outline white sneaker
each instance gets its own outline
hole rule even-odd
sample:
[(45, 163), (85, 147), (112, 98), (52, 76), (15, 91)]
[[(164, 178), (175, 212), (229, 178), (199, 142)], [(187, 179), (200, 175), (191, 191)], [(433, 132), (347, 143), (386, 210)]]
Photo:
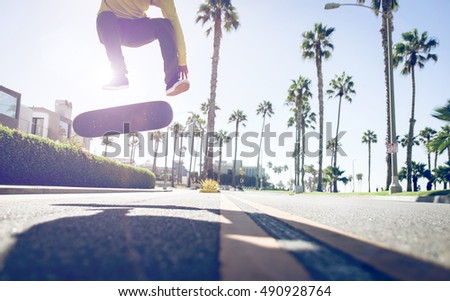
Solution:
[(167, 87), (166, 91), (166, 95), (169, 96), (175, 96), (188, 90), (189, 90), (190, 86), (190, 82), (186, 79), (187, 80), (180, 80), (174, 83), (171, 87)]
[(121, 77), (116, 77), (114, 78), (108, 83), (102, 86), (103, 89), (106, 90), (116, 90), (127, 89), (129, 86), (129, 82), (126, 76), (119, 76)]

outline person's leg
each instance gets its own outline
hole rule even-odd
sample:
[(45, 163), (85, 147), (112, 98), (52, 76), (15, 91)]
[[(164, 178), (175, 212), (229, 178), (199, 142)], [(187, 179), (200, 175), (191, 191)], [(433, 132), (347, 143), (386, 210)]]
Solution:
[(116, 84), (113, 82), (117, 81), (116, 86), (128, 86), (128, 81), (126, 78), (127, 71), (124, 58), (122, 51), (121, 44), (121, 36), (119, 23), (119, 19), (111, 12), (104, 12), (99, 14), (97, 18), (97, 30), (100, 41), (105, 47), (108, 58), (109, 58), (114, 75), (114, 77), (111, 83), (113, 87)]
[(170, 20), (161, 18), (154, 18), (152, 19), (146, 18), (132, 20), (120, 19), (120, 25), (122, 40), (122, 45), (130, 47), (138, 47), (152, 42), (158, 39), (159, 42), (164, 63), (165, 79), (166, 86), (172, 85), (179, 80), (179, 74), (178, 57), (174, 31)]

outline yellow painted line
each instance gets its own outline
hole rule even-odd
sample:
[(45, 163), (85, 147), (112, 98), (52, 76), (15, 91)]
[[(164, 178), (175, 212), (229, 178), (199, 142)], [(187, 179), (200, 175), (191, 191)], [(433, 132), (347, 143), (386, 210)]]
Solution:
[(282, 249), (275, 239), (271, 237), (263, 230), (244, 212), (223, 194), (221, 194), (220, 203), (221, 220), (220, 237), (220, 269), (221, 279), (227, 281), (240, 281), (244, 280), (261, 281), (269, 280), (274, 281), (305, 280), (311, 280), (311, 278), (303, 266), (301, 266), (295, 258), (286, 251)]
[(413, 256), (405, 254), (378, 243), (359, 236), (324, 225), (320, 223), (267, 206), (233, 195), (232, 197), (253, 207), (268, 215), (276, 218), (332, 247), (337, 249), (359, 260), (396, 279), (401, 280), (419, 281), (420, 280), (450, 280), (450, 270), (446, 268)]

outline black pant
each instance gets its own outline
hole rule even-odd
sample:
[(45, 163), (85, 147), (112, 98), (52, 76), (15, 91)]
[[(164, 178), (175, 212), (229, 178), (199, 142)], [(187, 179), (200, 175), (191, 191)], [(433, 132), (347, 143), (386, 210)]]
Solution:
[(165, 80), (166, 84), (172, 83), (178, 79), (179, 73), (178, 58), (174, 30), (170, 20), (162, 18), (153, 18), (130, 19), (118, 18), (113, 12), (101, 12), (97, 18), (97, 30), (100, 41), (104, 45), (114, 73), (119, 76), (127, 74), (127, 70), (122, 51), (122, 46), (133, 47), (139, 47), (152, 42), (158, 38), (162, 55), (164, 62)]

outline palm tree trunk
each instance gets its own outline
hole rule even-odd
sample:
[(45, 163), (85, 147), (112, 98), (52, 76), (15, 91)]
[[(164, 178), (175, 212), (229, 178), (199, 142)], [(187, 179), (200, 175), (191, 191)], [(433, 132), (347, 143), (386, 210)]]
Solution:
[(295, 134), (296, 140), (294, 150), (294, 185), (299, 185), (299, 181), (298, 164), (299, 166), (298, 159), (298, 138), (299, 136), (297, 126), (295, 129)]
[(447, 147), (448, 160), (450, 163), (450, 146)]
[[(340, 123), (341, 107), (342, 97), (341, 95), (339, 99), (338, 112), (338, 116), (337, 123), (335, 140), (334, 158), (334, 163), (333, 167), (337, 168), (337, 159), (338, 143), (338, 139)], [(337, 181), (336, 179), (333, 183), (333, 190), (336, 194), (338, 192), (337, 187)]]
[[(435, 151), (434, 167), (434, 169), (437, 169), (438, 155), (439, 155), (438, 151)], [(433, 181), (434, 190), (436, 190), (437, 186), (436, 181)], [(450, 150), (449, 152), (449, 161), (450, 159)]]
[(371, 182), (371, 142), (369, 139), (368, 146), (369, 151), (368, 162), (368, 192), (371, 192), (371, 184), (370, 186)]
[[(387, 115), (386, 121), (387, 125), (386, 132), (386, 146), (391, 142), (390, 117), (390, 113), (389, 90), (389, 77), (388, 60), (387, 25), (387, 21), (385, 16), (383, 13), (382, 22), (382, 27), (381, 31), (382, 39), (382, 45), (384, 56), (384, 69), (385, 77), (386, 99), (386, 107)], [(386, 179), (386, 190), (389, 190), (390, 185), (392, 181), (392, 173), (391, 156), (388, 152), (386, 155), (387, 172)]]
[(240, 122), (236, 121), (236, 130), (235, 145), (234, 160), (233, 164), (232, 179), (232, 186), (235, 187), (236, 187), (236, 183), (235, 179), (236, 175), (236, 165), (237, 153), (238, 135), (238, 131), (239, 123)]
[(316, 62), (318, 81), (318, 87), (319, 109), (319, 159), (318, 180), (317, 191), (321, 192), (323, 191), (322, 184), (322, 179), (323, 149), (323, 138), (324, 116), (323, 91), (323, 83), (322, 64), (322, 60), (320, 56), (320, 47), (318, 44), (316, 47)]
[(214, 142), (210, 137), (214, 131), (215, 123), (216, 91), (217, 87), (218, 69), (220, 49), (220, 45), (222, 36), (222, 21), (221, 16), (222, 15), (218, 14), (215, 20), (214, 25), (214, 37), (213, 48), (212, 68), (210, 88), (210, 98), (208, 114), (207, 135), (207, 150), (205, 158), (204, 174), (204, 178), (213, 173), (212, 170), (213, 152)]
[(172, 187), (175, 187), (174, 179), (175, 161), (176, 148), (177, 142), (177, 135), (178, 134), (174, 133), (174, 148), (172, 160), (172, 164), (171, 179), (171, 183)]
[(301, 121), (301, 132), (300, 134), (302, 142), (301, 143), (301, 187), (302, 185), (304, 192), (305, 190), (305, 183), (304, 179), (305, 175), (305, 170), (304, 166), (305, 162), (305, 150), (306, 146), (305, 127), (305, 119), (302, 114)]
[[(191, 133), (189, 141), (190, 141), (190, 159), (188, 175), (188, 180), (187, 187), (191, 187), (191, 173), (192, 169), (193, 153), (194, 149), (195, 133), (195, 120), (192, 125), (192, 133)], [(188, 145), (189, 147), (189, 142)]]
[(261, 148), (262, 144), (262, 140), (264, 132), (265, 122), (265, 114), (263, 114), (263, 121), (262, 125), (260, 141), (259, 146), (259, 150), (257, 160), (257, 170), (255, 187), (257, 190), (259, 186), (260, 176), (260, 168), (261, 170), (260, 164)]
[(218, 182), (220, 183), (221, 168), (222, 162), (222, 153), (223, 143), (223, 139), (220, 139), (219, 146), (219, 155), (218, 172)]
[[(202, 157), (204, 153), (203, 148), (204, 148), (203, 141), (204, 137), (201, 137), (200, 142), (200, 153), (199, 157), (200, 155), (199, 164), (199, 169), (198, 176), (201, 177), (202, 171), (202, 162), (203, 158)], [(195, 167), (195, 164), (194, 165)]]
[(183, 141), (184, 133), (182, 133), (180, 139), (181, 140), (179, 154), (178, 174), (177, 181), (178, 184), (182, 184), (182, 157), (184, 157), (183, 154)]
[(412, 151), (414, 135), (415, 113), (415, 74), (414, 67), (413, 65), (411, 70), (412, 82), (412, 95), (411, 110), (411, 114), (409, 128), (408, 140), (407, 151), (407, 191), (412, 191), (412, 168), (411, 164), (412, 160)]
[(302, 108), (303, 104), (302, 99), (303, 97), (302, 92), (299, 96), (300, 101), (299, 101), (296, 112), (296, 119), (295, 123), (296, 131), (296, 137), (295, 158), (295, 177), (296, 181), (295, 185), (299, 186), (300, 184), (300, 163), (301, 149), (300, 151), (301, 143), (300, 144), (301, 136), (301, 124)]
[(295, 158), (294, 162), (295, 166), (294, 170), (295, 176), (295, 185), (298, 186), (300, 185), (300, 168), (299, 170), (300, 163), (299, 159), (300, 147), (300, 141), (299, 143), (300, 136), (299, 131), (300, 130), (296, 129), (296, 141), (297, 141), (295, 145)]
[(156, 173), (156, 163), (158, 155), (159, 143), (159, 141), (156, 141), (155, 144), (156, 144), (155, 147), (155, 154), (154, 156), (152, 169), (153, 173)]

